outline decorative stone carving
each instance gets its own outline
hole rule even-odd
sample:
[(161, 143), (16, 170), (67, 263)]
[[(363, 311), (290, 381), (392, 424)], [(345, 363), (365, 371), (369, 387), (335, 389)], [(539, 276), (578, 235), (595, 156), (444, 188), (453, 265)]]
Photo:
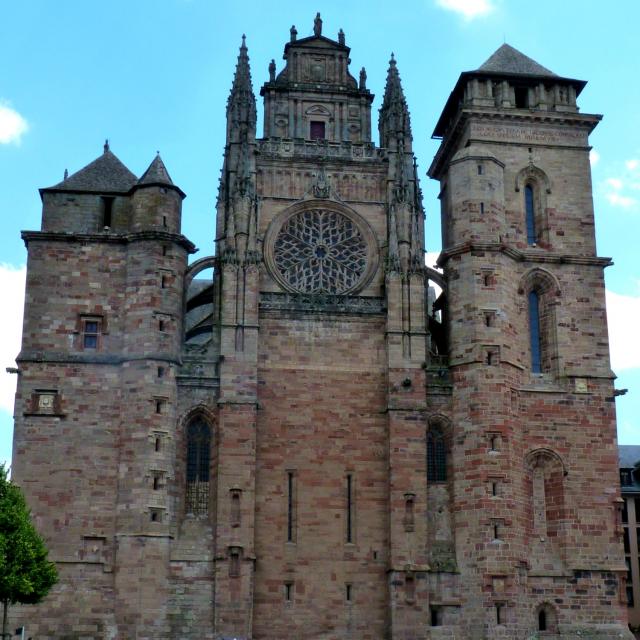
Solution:
[(268, 267), (275, 279), (287, 290), (305, 294), (341, 295), (358, 289), (365, 285), (377, 267), (378, 253), (373, 234), (367, 223), (354, 212), (335, 202), (324, 200), (313, 200), (299, 203), (276, 218), (269, 229), (265, 242), (265, 256)]
[(321, 294), (312, 295), (288, 293), (278, 293), (266, 292), (261, 294), (259, 307), (263, 310), (291, 311), (303, 313), (313, 313), (373, 315), (381, 314), (386, 311), (385, 299), (378, 297), (348, 296)]

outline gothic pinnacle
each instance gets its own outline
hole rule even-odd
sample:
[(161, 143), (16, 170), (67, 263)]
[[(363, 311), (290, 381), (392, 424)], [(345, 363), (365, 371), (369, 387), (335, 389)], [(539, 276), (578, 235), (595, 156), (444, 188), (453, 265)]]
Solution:
[(256, 112), (255, 97), (253, 93), (249, 60), (248, 51), (246, 44), (246, 37), (243, 33), (232, 86), (227, 105), (227, 113), (234, 112), (234, 122), (243, 122), (255, 128)]

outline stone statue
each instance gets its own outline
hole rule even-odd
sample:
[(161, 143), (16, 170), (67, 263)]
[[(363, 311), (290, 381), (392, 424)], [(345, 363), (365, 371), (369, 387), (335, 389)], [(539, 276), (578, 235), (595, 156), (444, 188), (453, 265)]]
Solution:
[(295, 26), (296, 25), (292, 25), (290, 31), (290, 40), (291, 42), (295, 42), (297, 38), (297, 30)]
[(366, 89), (366, 84), (367, 76), (366, 71), (364, 67), (362, 67), (360, 71), (359, 80), (359, 89), (362, 91)]
[(321, 36), (322, 32), (322, 20), (320, 16), (320, 15), (319, 11), (316, 15), (314, 22), (314, 35), (317, 37)]
[(269, 72), (269, 81), (271, 82), (275, 82), (276, 74), (275, 76), (276, 70), (276, 66), (275, 61), (273, 58), (270, 63), (268, 68)]
[(342, 28), (341, 28), (338, 33), (338, 40), (339, 44), (344, 46), (345, 44), (345, 34)]

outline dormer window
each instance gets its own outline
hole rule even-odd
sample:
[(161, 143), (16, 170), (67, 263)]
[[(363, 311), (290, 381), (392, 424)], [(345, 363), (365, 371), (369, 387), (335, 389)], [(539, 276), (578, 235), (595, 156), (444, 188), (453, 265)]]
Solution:
[(326, 123), (323, 121), (310, 121), (310, 139), (315, 140), (324, 140), (326, 137), (325, 131)]

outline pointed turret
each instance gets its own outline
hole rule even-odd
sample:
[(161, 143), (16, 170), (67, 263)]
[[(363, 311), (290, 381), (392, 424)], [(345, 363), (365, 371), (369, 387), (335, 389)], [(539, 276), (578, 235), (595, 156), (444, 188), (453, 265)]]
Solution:
[(185, 194), (174, 184), (169, 174), (167, 169), (158, 152), (156, 156), (147, 169), (133, 187), (134, 190), (141, 187), (156, 186), (168, 187), (177, 191), (184, 198)]
[(391, 53), (384, 96), (379, 118), (379, 129), (381, 146), (387, 149), (389, 156), (389, 203), (388, 270), (406, 272), (410, 270), (420, 270), (423, 266), (423, 213), (415, 161), (412, 151), (412, 137), (409, 113), (394, 55)]
[(256, 104), (252, 86), (246, 38), (243, 34), (233, 82), (227, 105), (227, 142), (218, 200), (217, 240), (219, 244), (219, 254), (224, 260), (252, 261), (256, 260), (255, 235), (252, 231), (256, 226), (255, 166), (256, 122)]

